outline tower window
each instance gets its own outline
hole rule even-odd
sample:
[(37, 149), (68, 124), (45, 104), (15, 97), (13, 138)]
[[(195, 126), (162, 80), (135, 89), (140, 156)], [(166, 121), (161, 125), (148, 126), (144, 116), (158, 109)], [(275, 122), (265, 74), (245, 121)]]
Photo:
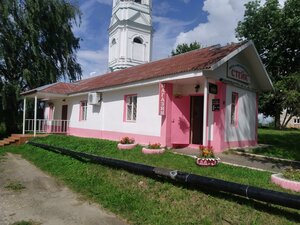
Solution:
[(116, 43), (116, 39), (114, 38), (111, 43), (113, 45), (117, 44)]
[(133, 41), (134, 43), (143, 44), (143, 40), (141, 38), (137, 37), (136, 38), (135, 37)]
[(140, 3), (141, 5), (141, 0), (135, 0), (136, 3)]

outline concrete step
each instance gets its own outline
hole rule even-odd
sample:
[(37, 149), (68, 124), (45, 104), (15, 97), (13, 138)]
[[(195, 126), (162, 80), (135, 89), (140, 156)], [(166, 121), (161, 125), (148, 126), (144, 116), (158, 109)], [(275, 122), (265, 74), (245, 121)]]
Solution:
[(6, 138), (2, 140), (3, 143), (7, 145), (11, 143), (11, 141), (7, 138)]
[(0, 141), (0, 147), (2, 147), (6, 145), (8, 145), (14, 143), (20, 142), (20, 137), (16, 136), (11, 136), (7, 138), (4, 138), (4, 139)]
[(8, 138), (6, 138), (12, 142), (16, 142), (20, 140), (20, 137), (15, 137), (11, 136)]

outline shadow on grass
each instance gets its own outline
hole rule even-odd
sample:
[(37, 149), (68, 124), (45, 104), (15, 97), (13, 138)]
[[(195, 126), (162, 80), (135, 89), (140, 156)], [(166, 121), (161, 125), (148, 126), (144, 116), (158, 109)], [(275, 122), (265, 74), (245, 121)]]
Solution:
[(192, 187), (186, 184), (175, 182), (177, 181), (161, 178), (153, 177), (151, 178), (162, 183), (167, 182), (171, 183), (175, 186), (181, 188), (185, 188), (189, 190), (201, 192), (207, 195), (208, 195), (238, 204), (250, 207), (258, 211), (263, 212), (277, 216), (282, 217), (288, 220), (296, 223), (300, 223), (300, 216), (299, 212), (295, 209), (291, 209), (287, 207), (275, 205), (270, 203), (262, 202), (237, 195), (229, 193), (218, 191), (217, 190), (197, 187)]
[[(261, 212), (272, 214), (278, 216), (283, 217), (293, 222), (300, 223), (300, 214), (294, 209), (287, 208), (282, 206), (278, 206), (273, 204), (267, 203), (262, 202), (251, 199), (233, 194), (218, 191), (213, 189), (207, 190), (206, 188), (192, 187), (184, 183), (179, 182), (168, 178), (162, 177), (152, 173), (151, 175), (149, 172), (148, 176), (144, 175), (162, 183), (167, 182), (172, 183), (175, 187), (186, 188), (189, 190), (200, 191), (208, 195), (209, 195), (239, 204), (240, 205), (245, 205)], [(82, 162), (91, 163), (101, 165), (98, 161), (81, 159)], [(124, 171), (130, 172), (137, 175), (141, 175), (141, 172), (133, 171), (134, 170), (129, 171), (124, 169)], [(117, 166), (106, 166), (113, 169), (122, 170)], [(67, 156), (73, 157), (72, 153)], [(80, 159), (80, 156), (75, 158)]]
[(263, 130), (265, 129), (259, 131), (259, 143), (263, 144), (267, 144), (271, 145), (270, 147), (266, 148), (257, 149), (253, 152), (257, 153), (266, 154), (271, 156), (271, 155), (284, 158), (298, 160), (296, 161), (300, 161), (300, 152), (299, 148), (300, 142), (300, 132), (291, 130), (286, 131), (270, 130)]

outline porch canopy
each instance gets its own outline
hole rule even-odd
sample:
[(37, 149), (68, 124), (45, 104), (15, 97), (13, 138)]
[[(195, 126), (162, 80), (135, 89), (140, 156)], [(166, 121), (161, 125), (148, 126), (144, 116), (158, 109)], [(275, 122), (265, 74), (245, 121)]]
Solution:
[(38, 119), (37, 116), (37, 108), (38, 100), (45, 101), (53, 100), (62, 98), (62, 99), (67, 97), (67, 91), (68, 93), (71, 89), (73, 85), (72, 84), (64, 83), (58, 82), (60, 83), (56, 83), (43, 86), (21, 93), (21, 95), (23, 98), (23, 127), (22, 134), (24, 135), (26, 131), (26, 111), (27, 99), (34, 99), (34, 118), (32, 119), (33, 123), (31, 125), (35, 137), (37, 132), (37, 127), (41, 127), (37, 124)]

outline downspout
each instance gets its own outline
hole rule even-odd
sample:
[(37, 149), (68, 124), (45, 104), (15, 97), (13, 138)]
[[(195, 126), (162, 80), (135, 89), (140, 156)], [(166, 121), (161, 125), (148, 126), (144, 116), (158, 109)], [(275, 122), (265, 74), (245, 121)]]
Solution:
[(23, 129), (22, 133), (24, 136), (25, 132), (26, 127), (25, 129), (26, 123), (26, 97), (24, 97), (23, 104)]
[(207, 144), (207, 111), (208, 95), (208, 85), (207, 78), (205, 78), (204, 83), (204, 98), (203, 115), (203, 136), (202, 145), (206, 146)]

